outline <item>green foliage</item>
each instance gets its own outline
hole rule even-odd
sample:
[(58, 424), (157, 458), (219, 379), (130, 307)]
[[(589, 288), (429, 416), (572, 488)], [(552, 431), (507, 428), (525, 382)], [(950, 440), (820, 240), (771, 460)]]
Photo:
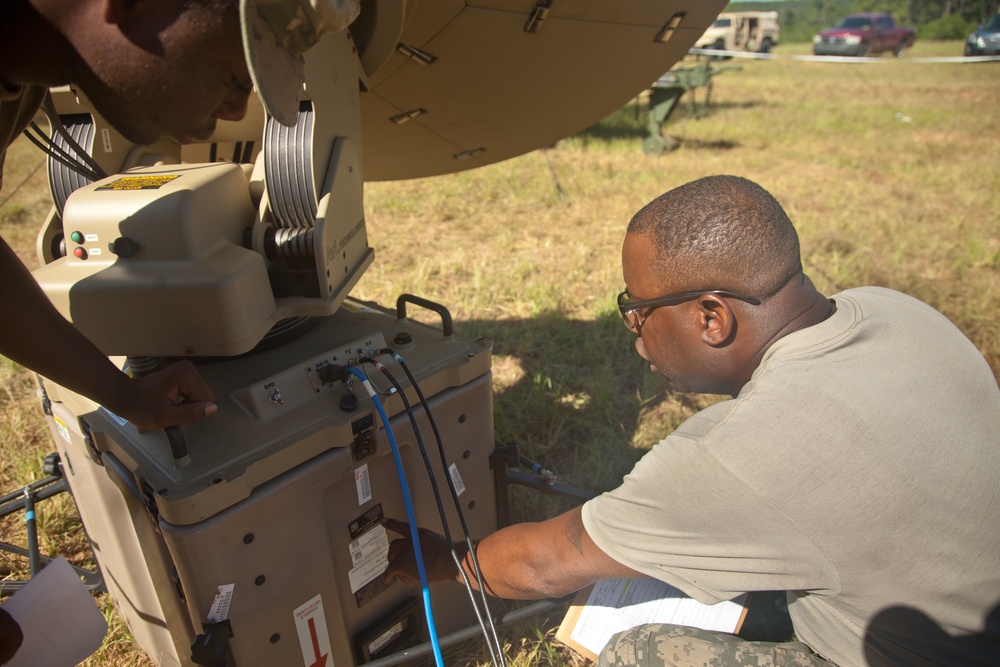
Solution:
[(919, 39), (942, 40), (964, 39), (976, 29), (976, 23), (969, 21), (958, 15), (950, 15), (931, 21), (918, 27), (917, 34)]

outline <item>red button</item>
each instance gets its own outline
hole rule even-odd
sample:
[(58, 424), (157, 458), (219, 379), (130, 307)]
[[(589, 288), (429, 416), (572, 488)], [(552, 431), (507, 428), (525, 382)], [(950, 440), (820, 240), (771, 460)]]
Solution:
[(88, 255), (86, 249), (80, 247), (76, 247), (73, 252), (76, 257), (80, 259), (87, 259)]

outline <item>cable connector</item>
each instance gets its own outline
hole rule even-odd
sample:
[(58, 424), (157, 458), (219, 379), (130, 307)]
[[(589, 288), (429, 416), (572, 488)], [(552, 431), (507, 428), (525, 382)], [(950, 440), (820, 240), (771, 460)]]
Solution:
[(556, 483), (557, 479), (557, 475), (553, 472), (543, 467), (538, 463), (532, 461), (523, 455), (518, 455), (519, 463), (530, 468), (531, 472), (541, 479), (545, 483), (550, 486)]
[(318, 372), (320, 381), (324, 383), (342, 382), (348, 380), (349, 374), (346, 367), (338, 364), (329, 364), (320, 368)]

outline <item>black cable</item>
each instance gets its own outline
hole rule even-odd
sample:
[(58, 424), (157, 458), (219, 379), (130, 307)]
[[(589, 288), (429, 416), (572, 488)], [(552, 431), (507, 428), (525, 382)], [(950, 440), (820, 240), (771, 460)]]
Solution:
[[(490, 639), (487, 629), (467, 575), (458, 554), (451, 534), (437, 482), (416, 422), (415, 415), (403, 389), (396, 379), (383, 364), (368, 356), (358, 357), (358, 363), (372, 364), (388, 379), (401, 399), (413, 430), (416, 442), (426, 468), (441, 521), (445, 538), (449, 546), (451, 554), (465, 585), (492, 658), (494, 664), (498, 664), (496, 649)], [(459, 514), (466, 533), (469, 552), (475, 558), (474, 550), (469, 539), (465, 522), (459, 509)], [(446, 467), (445, 475), (453, 491), (453, 483)], [(504, 665), (501, 649), (499, 665)], [(428, 417), (433, 427), (433, 420), (428, 410)], [(490, 616), (491, 628), (494, 620)], [(496, 641), (495, 627), (493, 640)], [(434, 428), (436, 434), (438, 429)]]
[[(93, 181), (105, 178), (107, 174), (97, 161), (75, 140), (62, 123), (50, 94), (47, 94), (41, 106), (42, 110), (48, 118), (52, 131), (52, 137), (45, 133), (33, 120), (23, 133), (27, 138), (51, 159)], [(72, 151), (68, 150), (55, 141), (54, 135), (59, 136)], [(29, 128), (36, 133), (32, 134)]]
[[(103, 170), (99, 171), (92, 168), (86, 161), (82, 161), (79, 153), (74, 147), (74, 154), (58, 144), (53, 138), (47, 135), (34, 121), (30, 123), (30, 128), (35, 130), (40, 140), (44, 141), (46, 148), (42, 148), (44, 152), (51, 157), (58, 160), (73, 170), (93, 180), (98, 180), (103, 177)], [(65, 140), (69, 138), (68, 134), (60, 135)], [(63, 127), (62, 132), (66, 132)], [(58, 127), (62, 128), (61, 123)]]
[[(43, 141), (46, 147), (46, 152), (51, 156), (55, 153), (57, 153), (66, 159), (78, 164), (77, 170), (85, 169), (83, 165), (79, 163), (78, 156), (71, 153), (54, 141), (51, 136), (43, 131), (39, 125), (34, 121), (29, 122), (29, 128), (34, 130), (38, 136), (38, 140)], [(87, 174), (94, 174), (93, 170), (88, 170)]]
[[(70, 157), (64, 157), (63, 154), (68, 155), (65, 150), (53, 143), (38, 127), (36, 123), (31, 123), (31, 128), (24, 130), (24, 135), (36, 146), (51, 159), (84, 176), (92, 180), (99, 180), (100, 178), (97, 174), (86, 169), (84, 165), (75, 161)], [(37, 138), (29, 129), (34, 129), (38, 134)]]
[(437, 667), (445, 667), (440, 648), (432, 606), (428, 578), (422, 553), (422, 546), (419, 540), (419, 529), (416, 522), (415, 509), (407, 481), (401, 454), (388, 416), (366, 374), (353, 365), (348, 365), (344, 370), (362, 381), (364, 387), (381, 419), (390, 444), (406, 510), (411, 539), (414, 541), (413, 550), (421, 585), (421, 592), (429, 637)]
[(73, 150), (77, 155), (78, 159), (83, 161), (98, 177), (95, 181), (108, 176), (103, 168), (93, 157), (90, 153), (86, 150), (72, 137), (63, 124), (52, 99), (51, 94), (47, 94), (42, 104), (42, 109), (46, 115), (53, 129), (53, 132), (59, 134), (62, 138)]
[[(478, 559), (471, 537), (451, 475), (446, 474), (447, 481), (469, 550), (470, 559), (487, 616), (489, 620), (491, 630), (501, 658), (501, 665), (505, 665), (502, 645), (497, 634), (495, 622), (490, 611), (484, 583)], [(402, 357), (390, 349), (379, 351), (390, 354), (403, 370), (407, 377), (427, 415), (430, 424), (434, 433), (442, 466), (448, 473), (448, 466), (441, 436), (428, 403), (415, 378)]]

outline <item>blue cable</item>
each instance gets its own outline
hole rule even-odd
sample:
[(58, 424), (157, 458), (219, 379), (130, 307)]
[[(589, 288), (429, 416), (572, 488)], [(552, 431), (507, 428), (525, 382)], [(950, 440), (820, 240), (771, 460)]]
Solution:
[[(490, 635), (481, 617), (480, 610), (464, 572), (461, 562), (457, 563), (470, 594), (474, 608), (495, 665), (506, 667), (503, 644), (498, 637), (495, 623), (486, 594), (486, 590), (476, 552), (449, 468), (440, 433), (431, 411), (431, 407), (427, 401), (416, 380), (403, 358), (397, 353), (391, 350), (382, 350), (392, 356), (404, 371), (424, 409), (435, 436), (442, 467), (445, 471), (446, 480), (458, 515), (469, 550), (468, 554), (470, 558), (486, 617), (489, 623)], [(446, 517), (442, 511), (441, 518), (447, 532)], [(433, 483), (433, 474), (428, 463), (428, 472)], [(388, 371), (383, 371), (391, 378)], [(400, 396), (405, 401), (405, 394)]]
[(418, 534), (418, 529), (414, 509), (397, 443), (383, 407), (377, 397), (374, 390), (369, 381), (362, 371), (353, 366), (347, 366), (346, 370), (355, 376), (362, 382), (382, 420), (386, 430), (394, 458), (406, 508), (417, 567), (421, 583), (423, 603), (435, 662), (438, 667), (444, 667), (444, 662), (438, 638), (431, 605), (428, 581)]
[[(384, 365), (371, 357), (360, 357), (358, 361), (372, 364), (391, 382), (403, 404), (412, 426), (417, 445), (423, 459), (441, 520), (445, 539), (449, 545), (452, 557), (470, 597), (471, 603), (487, 643), (493, 664), (497, 665), (497, 648), (492, 643), (469, 580), (457, 552), (449, 529), (448, 522), (433, 469), (424, 446), (413, 410), (403, 388)], [(410, 380), (411, 384), (426, 412), (427, 417), (435, 433), (442, 464), (465, 535), (477, 579), (495, 641), (500, 645), (485, 596), (481, 574), (475, 555), (475, 551), (451, 477), (439, 432), (428, 405), (414, 378), (405, 365), (401, 357), (393, 352), (387, 351), (401, 366)], [(500, 647), (500, 667), (506, 667)]]

